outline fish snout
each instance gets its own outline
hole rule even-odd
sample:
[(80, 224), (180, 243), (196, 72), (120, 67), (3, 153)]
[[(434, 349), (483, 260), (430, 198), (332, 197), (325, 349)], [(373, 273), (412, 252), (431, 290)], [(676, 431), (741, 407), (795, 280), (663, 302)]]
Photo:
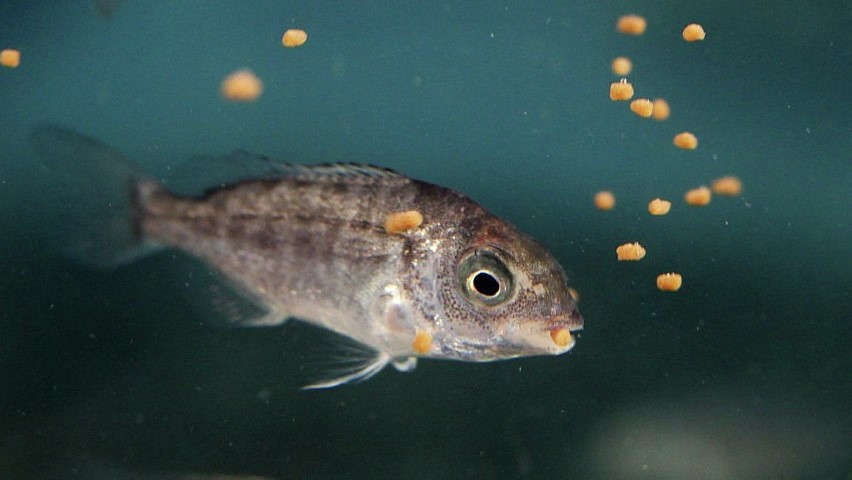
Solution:
[(572, 332), (582, 330), (584, 327), (584, 320), (576, 306), (571, 311), (566, 314), (554, 316), (551, 320), (554, 327), (562, 327), (567, 329)]
[(559, 355), (572, 349), (576, 341), (572, 333), (583, 329), (583, 318), (575, 308), (571, 313), (555, 315), (542, 321), (541, 320), (530, 322), (525, 325), (511, 331), (505, 337), (506, 343), (523, 352), (523, 355)]
[(552, 317), (547, 323), (549, 336), (552, 344), (548, 346), (551, 353), (560, 354), (569, 350), (575, 345), (575, 339), (572, 333), (583, 329), (584, 321), (578, 310), (575, 307), (570, 313)]

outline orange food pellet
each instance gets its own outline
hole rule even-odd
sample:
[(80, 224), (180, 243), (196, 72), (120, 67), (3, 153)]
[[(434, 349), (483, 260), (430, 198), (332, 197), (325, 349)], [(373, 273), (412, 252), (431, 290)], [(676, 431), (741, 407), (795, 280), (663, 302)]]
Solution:
[(423, 215), (418, 211), (413, 210), (409, 211), (392, 213), (387, 216), (385, 222), (385, 229), (388, 234), (398, 234), (419, 227), (423, 221)]
[(710, 203), (712, 196), (710, 189), (705, 186), (702, 186), (697, 188), (689, 190), (684, 197), (686, 203), (692, 206), (705, 206)]
[(13, 49), (4, 49), (0, 54), (0, 64), (6, 67), (11, 68), (17, 68), (20, 64), (20, 51)]
[(645, 18), (641, 16), (633, 14), (621, 16), (618, 20), (616, 27), (619, 32), (630, 35), (641, 35), (645, 32), (647, 25)]
[(234, 72), (227, 76), (223, 81), (220, 88), (221, 94), (224, 98), (233, 101), (247, 102), (256, 100), (261, 94), (263, 90), (263, 82), (253, 73), (245, 68)]
[(672, 272), (673, 273), (666, 273), (658, 275), (656, 280), (657, 288), (662, 291), (676, 291), (680, 289), (683, 282), (682, 277), (680, 274)]
[(712, 190), (717, 194), (727, 196), (737, 196), (741, 194), (742, 190), (742, 183), (736, 176), (726, 176), (714, 180), (712, 183)]
[(648, 210), (650, 214), (659, 216), (661, 215), (665, 215), (670, 212), (671, 206), (671, 202), (657, 198), (649, 202), (648, 206)]
[(609, 191), (600, 191), (595, 194), (594, 201), (595, 206), (600, 210), (607, 211), (615, 207), (616, 201), (615, 197), (613, 193)]
[(424, 354), (430, 352), (432, 345), (432, 335), (426, 331), (418, 330), (412, 343), (412, 347), (414, 351), (420, 354)]
[(630, 59), (626, 57), (620, 56), (615, 58), (612, 62), (611, 67), (612, 71), (615, 75), (622, 76), (627, 76), (631, 72), (632, 68), (632, 63)]
[(653, 108), (652, 117), (656, 120), (666, 120), (670, 115), (670, 109), (669, 105), (665, 99), (659, 98), (653, 101)]
[(673, 140), (673, 144), (678, 147), (682, 149), (688, 149), (692, 150), (697, 148), (698, 144), (698, 140), (696, 136), (689, 132), (683, 132), (676, 135)]
[(688, 42), (691, 42), (704, 40), (706, 34), (702, 26), (698, 24), (693, 23), (686, 26), (682, 33), (683, 38)]
[(628, 100), (632, 98), (634, 94), (634, 89), (632, 85), (625, 79), (621, 79), (621, 81), (612, 83), (610, 89), (610, 96), (611, 100), (615, 101), (624, 100)]
[(646, 254), (646, 250), (637, 242), (632, 243), (626, 243), (621, 245), (616, 248), (617, 257), (618, 261), (640, 261)]
[(630, 104), (630, 109), (637, 115), (641, 117), (647, 118), (652, 116), (653, 110), (653, 103), (648, 99), (641, 98), (633, 100)]
[(569, 345), (572, 341), (572, 337), (570, 331), (566, 328), (555, 328), (550, 330), (550, 334), (553, 341), (557, 346), (561, 347), (565, 347)]
[(284, 32), (282, 39), (282, 43), (285, 47), (292, 48), (298, 47), (302, 45), (306, 42), (307, 38), (307, 34), (304, 30), (298, 29), (289, 29)]

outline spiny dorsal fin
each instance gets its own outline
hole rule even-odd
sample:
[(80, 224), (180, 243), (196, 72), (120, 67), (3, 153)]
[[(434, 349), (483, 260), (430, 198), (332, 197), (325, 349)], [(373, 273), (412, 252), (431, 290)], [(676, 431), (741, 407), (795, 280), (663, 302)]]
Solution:
[(170, 190), (176, 193), (187, 195), (199, 195), (212, 188), (219, 188), (248, 180), (272, 180), (286, 178), (322, 182), (340, 182), (358, 184), (367, 184), (376, 182), (405, 183), (410, 181), (406, 176), (387, 168), (360, 163), (325, 163), (310, 165), (298, 164), (274, 160), (263, 155), (254, 154), (243, 150), (235, 150), (231, 154), (220, 156), (207, 155), (194, 157), (174, 168), (165, 183)]
[(405, 176), (393, 170), (383, 167), (361, 163), (327, 163), (308, 165), (285, 163), (279, 163), (282, 173), (285, 172), (296, 177), (304, 177), (308, 179), (330, 178), (331, 179), (351, 179), (355, 180), (359, 179), (402, 179), (409, 180)]

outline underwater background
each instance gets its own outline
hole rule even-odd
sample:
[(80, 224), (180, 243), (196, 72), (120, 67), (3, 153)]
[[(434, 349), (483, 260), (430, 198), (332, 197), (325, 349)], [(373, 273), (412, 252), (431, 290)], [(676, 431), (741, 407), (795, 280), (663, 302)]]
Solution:
[[(248, 475), (279, 479), (538, 479), (585, 478), (670, 479), (852, 478), (852, 32), (852, 5), (849, 1), (423, 2), (168, 1), (5, 1), (0, 4), (0, 47), (21, 50), (21, 66), (0, 71), (0, 478), (220, 478), (213, 475)], [(28, 133), (42, 122), (58, 124), (101, 139), (162, 179), (195, 154), (223, 154), (239, 148), (299, 163), (348, 161), (376, 163), (463, 192), (545, 244), (565, 267), (579, 295), (586, 326), (568, 355), (483, 364), (423, 360), (411, 374), (387, 369), (368, 382), (322, 391), (303, 391), (311, 354), (326, 334), (293, 321), (273, 330), (216, 328), (194, 313), (175, 273), (190, 259), (168, 251), (115, 270), (93, 270), (63, 257), (61, 187), (35, 158)], [(637, 97), (665, 97), (673, 109), (668, 121), (642, 119), (608, 97), (612, 58), (630, 56)], [(250, 68), (265, 84), (256, 102), (235, 104), (219, 96), (221, 79), (239, 68)], [(743, 180), (742, 196), (714, 198), (706, 208), (688, 207), (682, 193), (729, 173)], [(647, 18), (648, 31), (638, 38), (617, 33), (614, 22), (628, 12)], [(627, 241), (640, 241), (649, 252), (641, 262), (617, 263), (614, 248)], [(676, 293), (657, 291), (656, 274), (681, 272), (685, 285)], [(595, 210), (591, 197), (602, 188), (615, 192), (618, 206), (608, 213)], [(281, 46), (281, 34), (290, 27), (307, 30), (308, 42), (292, 50)], [(694, 152), (674, 148), (671, 138), (684, 129), (696, 133), (700, 143)], [(645, 207), (654, 196), (673, 201), (671, 214), (652, 218)], [(695, 21), (708, 31), (704, 42), (683, 42), (681, 29)]]

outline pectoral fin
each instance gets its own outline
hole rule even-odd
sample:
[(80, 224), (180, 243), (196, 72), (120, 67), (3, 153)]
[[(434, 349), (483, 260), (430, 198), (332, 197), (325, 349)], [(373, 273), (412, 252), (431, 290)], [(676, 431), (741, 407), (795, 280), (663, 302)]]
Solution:
[(284, 323), (288, 317), (288, 313), (265, 304), (261, 299), (235, 284), (221, 274), (196, 262), (192, 267), (187, 267), (182, 276), (182, 283), (181, 287), (189, 300), (193, 310), (205, 321), (217, 325), (234, 327), (275, 326)]
[(374, 355), (368, 358), (352, 359), (346, 364), (341, 364), (328, 372), (328, 378), (323, 379), (303, 387), (302, 390), (321, 389), (330, 388), (349, 383), (357, 383), (370, 379), (382, 370), (390, 361), (390, 356), (384, 353), (374, 351)]

